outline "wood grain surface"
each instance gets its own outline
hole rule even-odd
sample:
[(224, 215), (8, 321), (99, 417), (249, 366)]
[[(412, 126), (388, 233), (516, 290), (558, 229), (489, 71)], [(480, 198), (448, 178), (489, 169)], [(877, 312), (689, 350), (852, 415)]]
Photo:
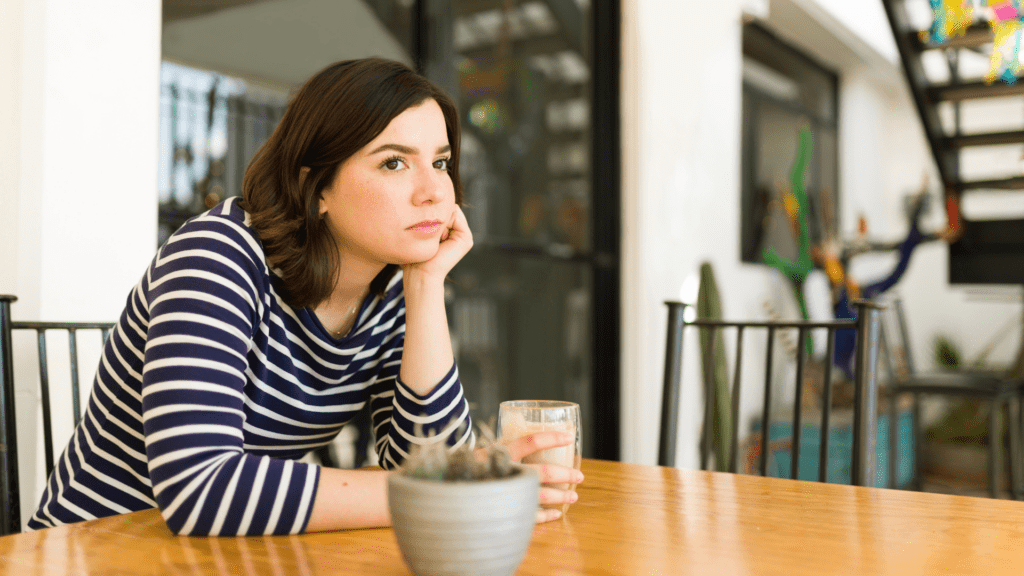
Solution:
[[(562, 520), (536, 527), (527, 555), (516, 574), (540, 576), (564, 575), (753, 574), (821, 575), (825, 574), (984, 575), (1024, 573), (1024, 502), (833, 485), (587, 460), (582, 465), (587, 480), (578, 487), (580, 499)], [(181, 575), (283, 575), (370, 574), (409, 575), (390, 528), (292, 536), (233, 538), (180, 537), (172, 535), (154, 510), (0, 538), (0, 573), (21, 576), (79, 574), (122, 575), (162, 574)]]

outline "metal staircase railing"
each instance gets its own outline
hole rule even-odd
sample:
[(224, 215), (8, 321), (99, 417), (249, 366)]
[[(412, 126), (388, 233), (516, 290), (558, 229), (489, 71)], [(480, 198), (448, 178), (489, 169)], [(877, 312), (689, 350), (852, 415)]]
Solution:
[[(912, 21), (907, 7), (930, 9), (928, 0), (882, 0), (899, 51), (903, 69), (944, 187), (958, 211), (964, 195), (976, 192), (1013, 193), (1024, 190), (1024, 177), (1018, 164), (996, 177), (966, 178), (961, 170), (961, 158), (965, 149), (1024, 144), (1024, 127), (1018, 125), (981, 132), (964, 132), (962, 124), (962, 108), (965, 104), (990, 99), (1024, 96), (1024, 81), (1010, 83), (1000, 80), (989, 83), (980, 78), (964, 78), (961, 74), (961, 54), (965, 51), (983, 52), (993, 41), (993, 34), (987, 22), (977, 20), (965, 29), (963, 35), (952, 35), (942, 44), (934, 44), (924, 40), (925, 35)], [(973, 219), (968, 215), (959, 215), (962, 236), (950, 246), (950, 281), (956, 283), (1001, 283), (1024, 284), (1024, 220)], [(948, 79), (941, 81), (930, 80), (925, 65), (925, 55), (935, 52), (942, 52), (948, 67)], [(940, 106), (951, 106), (952, 117), (940, 114)]]

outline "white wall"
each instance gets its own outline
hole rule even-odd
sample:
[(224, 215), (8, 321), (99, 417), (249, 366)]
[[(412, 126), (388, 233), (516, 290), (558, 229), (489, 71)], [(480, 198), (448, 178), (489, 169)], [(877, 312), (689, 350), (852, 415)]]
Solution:
[(13, 310), (18, 319), (109, 319), (120, 311), (128, 290), (138, 278), (155, 249), (155, 219), (142, 216), (155, 214), (155, 142), (159, 60), (159, 2), (104, 0), (85, 6), (71, 0), (13, 0), (4, 2), (4, 27), (11, 27), (11, 35), (4, 34), (3, 63), (13, 82), (3, 84), (4, 131), (0, 136), (3, 167), (2, 203), (19, 216), (4, 233), (14, 239), (15, 250), (4, 244), (0, 290), (20, 296)]
[[(702, 3), (698, 11), (689, 3), (623, 1), (623, 127), (622, 420), (622, 459), (653, 464), (656, 458), (666, 316), (663, 300), (677, 298), (685, 277), (696, 272), (702, 259), (714, 260), (726, 311), (739, 315), (747, 298), (731, 286), (759, 287), (764, 282), (765, 272), (738, 264), (740, 133), (740, 21), (742, 1), (736, 0)], [(680, 461), (692, 465), (695, 459), (694, 425), (681, 432)], [(683, 390), (681, 422), (697, 422), (698, 397), (693, 390)]]
[[(840, 162), (841, 228), (847, 238), (854, 235), (859, 214), (867, 216), (873, 238), (900, 240), (907, 230), (902, 197), (916, 190), (927, 173), (937, 200), (937, 176), (915, 109), (909, 98), (881, 3), (842, 3), (831, 0), (772, 0), (767, 3), (743, 0), (702, 3), (698, 11), (688, 2), (623, 1), (623, 189), (622, 456), (625, 461), (652, 463), (656, 461), (666, 318), (665, 299), (678, 299), (682, 282), (706, 260), (714, 263), (726, 317), (740, 319), (765, 318), (764, 300), (782, 305), (784, 316), (796, 317), (791, 295), (781, 275), (764, 267), (739, 264), (740, 69), (741, 21), (744, 12), (764, 20), (766, 26), (840, 73)], [(946, 246), (934, 243), (918, 249), (898, 290), (905, 299), (918, 365), (928, 369), (932, 339), (939, 329), (957, 333), (968, 358), (973, 356), (1008, 317), (1020, 318), (1021, 304), (977, 300), (965, 288), (947, 286)], [(700, 396), (695, 384), (683, 388), (677, 465), (696, 467)], [(872, 281), (892, 268), (893, 254), (855, 259), (850, 272), (861, 281)], [(1019, 328), (996, 348), (992, 361), (1010, 361), (1020, 341)], [(699, 363), (692, 337), (686, 352), (684, 382), (695, 382)], [(924, 221), (926, 230), (936, 229), (944, 223), (944, 207), (936, 201)], [(744, 413), (755, 412), (762, 399), (757, 392), (743, 398)], [(746, 364), (744, 381), (760, 381), (759, 366)], [(763, 338), (745, 346), (763, 346)]]
[(797, 0), (797, 4), (802, 5), (805, 10), (822, 10), (830, 15), (834, 21), (839, 23), (861, 41), (868, 45), (879, 55), (894, 64), (898, 62), (899, 54), (890, 30), (890, 26), (881, 1), (873, 1), (851, 2), (847, 0)]
[[(3, 116), (0, 133), (0, 270), (0, 292), (18, 295), (12, 311), (16, 320), (115, 320), (131, 287), (138, 281), (156, 247), (156, 160), (160, 22), (160, 1), (101, 0), (85, 3), (68, 0), (5, 0), (0, 7), (0, 72), (5, 79), (0, 97)], [(18, 340), (15, 360), (20, 447), (24, 457), (41, 454), (32, 419), (26, 417), (38, 403), (38, 385), (30, 365), (36, 360), (30, 341)], [(42, 457), (36, 463), (22, 461), (23, 513), (31, 513), (38, 499)], [(87, 387), (96, 363), (95, 357), (81, 360)], [(52, 368), (58, 389), (64, 372), (59, 362)], [(66, 394), (55, 417), (68, 414)], [(69, 427), (55, 429), (57, 438), (69, 438)]]
[(9, 293), (15, 290), (15, 275), (6, 272), (17, 262), (17, 239), (19, 203), (17, 193), (20, 184), (21, 164), (20, 160), (21, 122), (21, 104), (22, 96), (19, 82), (8, 81), (22, 76), (24, 1), (12, 1), (0, 3), (0, 78), (4, 79), (0, 84), (0, 208), (0, 263), (5, 271), (0, 277), (0, 293)]

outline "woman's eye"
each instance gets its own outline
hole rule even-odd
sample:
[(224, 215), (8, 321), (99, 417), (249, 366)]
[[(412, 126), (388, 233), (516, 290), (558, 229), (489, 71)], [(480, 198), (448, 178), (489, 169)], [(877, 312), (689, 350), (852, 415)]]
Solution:
[(405, 163), (403, 159), (397, 158), (391, 158), (386, 160), (382, 163), (382, 167), (388, 170), (394, 171), (399, 169), (403, 167)]
[(439, 170), (448, 170), (449, 168), (450, 158), (442, 158), (444, 159), (439, 159), (434, 162), (434, 167)]

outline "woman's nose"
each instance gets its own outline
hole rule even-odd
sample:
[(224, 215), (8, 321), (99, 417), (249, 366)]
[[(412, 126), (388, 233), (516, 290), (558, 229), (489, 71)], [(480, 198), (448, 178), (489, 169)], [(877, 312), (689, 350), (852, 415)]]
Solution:
[(443, 201), (451, 186), (450, 178), (446, 172), (442, 172), (432, 169), (423, 174), (417, 181), (417, 187), (414, 196), (414, 204), (435, 203)]

